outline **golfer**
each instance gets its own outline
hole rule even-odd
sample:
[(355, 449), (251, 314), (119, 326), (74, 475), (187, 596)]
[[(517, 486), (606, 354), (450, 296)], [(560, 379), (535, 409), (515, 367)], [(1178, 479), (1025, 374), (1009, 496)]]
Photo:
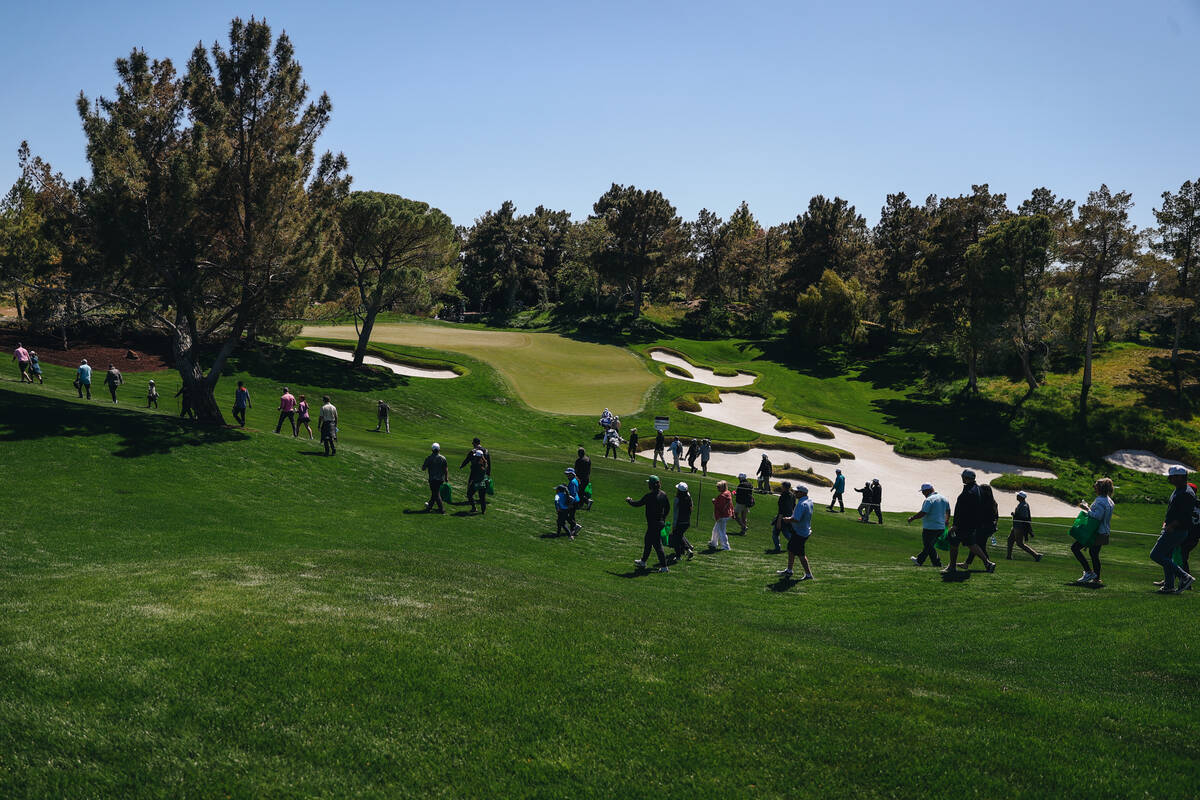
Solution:
[(795, 560), (798, 556), (805, 572), (799, 580), (804, 581), (813, 579), (806, 553), (806, 543), (812, 532), (811, 526), (814, 507), (806, 486), (798, 485), (794, 491), (797, 500), (793, 515), (781, 521), (791, 525), (792, 534), (788, 541), (788, 567), (776, 573), (784, 578), (791, 578), (794, 574), (793, 569)]
[(716, 485), (717, 496), (713, 498), (714, 512), (714, 524), (709, 544), (709, 548), (729, 551), (730, 547), (727, 533), (727, 524), (733, 516), (733, 498), (726, 481), (721, 479)]
[(922, 523), (922, 534), (923, 550), (917, 555), (910, 557), (914, 565), (921, 566), (928, 559), (933, 567), (941, 567), (941, 562), (935, 546), (936, 541), (950, 524), (950, 503), (945, 497), (936, 492), (932, 484), (926, 482), (920, 488), (920, 492), (925, 498), (920, 511), (909, 517), (907, 523), (920, 519)]
[(436, 505), (437, 512), (444, 514), (445, 510), (441, 496), (441, 488), (448, 476), (448, 461), (440, 452), (440, 443), (434, 442), (431, 446), (431, 453), (423, 462), (421, 469), (427, 473), (430, 497), (425, 506), (425, 511), (430, 513)]
[(642, 558), (633, 562), (640, 570), (647, 567), (646, 561), (652, 549), (657, 553), (659, 560), (658, 572), (663, 573), (668, 572), (665, 553), (662, 546), (661, 535), (671, 509), (668, 497), (661, 489), (658, 476), (652, 474), (647, 480), (648, 492), (636, 501), (629, 497), (624, 498), (628, 504), (635, 507), (645, 507), (646, 528)]
[(1017, 508), (1011, 513), (1013, 520), (1012, 528), (1007, 541), (1007, 559), (1011, 561), (1014, 544), (1033, 557), (1035, 561), (1040, 561), (1042, 556), (1026, 544), (1026, 540), (1033, 537), (1030, 508), (1026, 501), (1027, 493), (1020, 490), (1016, 495), (1018, 502)]
[(976, 543), (979, 529), (985, 527), (986, 519), (979, 487), (976, 482), (976, 474), (968, 469), (962, 472), (963, 489), (955, 504), (949, 540), (950, 544), (949, 565), (941, 572), (948, 575), (955, 574), (958, 568), (957, 557), (959, 546), (963, 545), (983, 561), (986, 571), (990, 573), (995, 572), (996, 564), (989, 559)]
[(1078, 585), (1089, 585), (1102, 586), (1100, 552), (1101, 547), (1109, 543), (1110, 537), (1111, 520), (1115, 504), (1112, 498), (1114, 487), (1111, 479), (1106, 477), (1097, 480), (1094, 484), (1095, 498), (1091, 505), (1082, 503), (1078, 506), (1099, 523), (1096, 534), (1088, 548), (1091, 566), (1083, 555), (1084, 545), (1077, 540), (1072, 542), (1071, 551), (1083, 568), (1083, 574), (1074, 583)]
[(325, 395), (322, 399), (323, 403), (319, 413), (319, 424), (321, 440), (324, 447), (325, 455), (331, 456), (336, 454), (336, 444), (338, 420), (338, 410), (332, 403), (329, 396)]
[(846, 480), (840, 468), (835, 470), (836, 475), (832, 488), (831, 486), (832, 498), (827, 508), (832, 513), (835, 503), (839, 505), (841, 514), (845, 512), (844, 499), (843, 497), (846, 484)]
[[(1172, 556), (1176, 548), (1180, 547), (1188, 534), (1197, 499), (1195, 494), (1187, 483), (1187, 470), (1180, 466), (1171, 466), (1168, 471), (1168, 478), (1175, 488), (1170, 498), (1161, 534), (1151, 552), (1151, 559), (1163, 567), (1164, 579), (1159, 589), (1160, 593), (1181, 593), (1191, 587), (1195, 580), (1193, 576), (1174, 563)], [(1176, 577), (1180, 581), (1177, 588), (1175, 584)]]

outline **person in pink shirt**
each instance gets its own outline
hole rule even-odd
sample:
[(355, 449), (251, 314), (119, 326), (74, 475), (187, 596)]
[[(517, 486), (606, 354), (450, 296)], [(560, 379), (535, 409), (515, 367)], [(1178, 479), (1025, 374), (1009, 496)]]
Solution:
[(30, 359), (29, 351), (23, 347), (22, 343), (19, 342), (14, 352), (13, 360), (17, 361), (19, 369), (20, 379), (20, 383), (28, 382), (33, 383), (33, 379), (28, 374)]
[(295, 416), (296, 405), (297, 403), (296, 398), (292, 395), (287, 387), (283, 387), (283, 393), (280, 399), (279, 409), (280, 414), (275, 433), (280, 433), (284, 420), (287, 419), (291, 426), (293, 433), (293, 437), (299, 436)]
[(302, 425), (307, 430), (310, 441), (314, 438), (310, 423), (310, 409), (309, 405), (306, 401), (306, 396), (302, 394), (299, 398), (297, 409), (299, 415), (297, 425), (297, 432)]

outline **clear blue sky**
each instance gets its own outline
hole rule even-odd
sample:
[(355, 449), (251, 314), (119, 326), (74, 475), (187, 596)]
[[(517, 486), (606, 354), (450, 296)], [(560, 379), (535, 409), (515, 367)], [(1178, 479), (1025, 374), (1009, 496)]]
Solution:
[(817, 193), (846, 197), (874, 224), (887, 193), (956, 195), (983, 181), (1008, 195), (1013, 207), (1039, 184), (1079, 201), (1101, 183), (1134, 192), (1136, 222), (1149, 225), (1161, 192), (1200, 177), (1200, 112), (1196, 80), (1200, 47), (1200, 0), (981, 2), (653, 2), (293, 2), (9, 2), (0, 9), (0, 183), (5, 188), (17, 177), (16, 150), (22, 138), (70, 178), (88, 172), (74, 98), (113, 93), (113, 61), (137, 46), (182, 68), (195, 43), (225, 39), (231, 17), (256, 15), (290, 34), (311, 89), (329, 93), (335, 110), (321, 146), (347, 153), (356, 188), (387, 191), (430, 202), (464, 225), (509, 198), (526, 212), (541, 204), (583, 217), (613, 181), (661, 190), (688, 219), (704, 206), (726, 217), (743, 198), (762, 223), (793, 219)]

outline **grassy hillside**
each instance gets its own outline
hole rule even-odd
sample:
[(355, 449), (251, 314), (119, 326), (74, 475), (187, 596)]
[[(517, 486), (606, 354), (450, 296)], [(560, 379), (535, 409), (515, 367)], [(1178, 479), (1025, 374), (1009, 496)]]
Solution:
[[(755, 507), (750, 535), (662, 575), (637, 572), (642, 514), (619, 501), (643, 490), (646, 467), (596, 460), (597, 503), (576, 542), (552, 538), (551, 492), (578, 441), (594, 443), (595, 419), (540, 414), (517, 401), (493, 369), (464, 355), (442, 354), (469, 374), (449, 382), (357, 373), (313, 354), (287, 352), (240, 360), (220, 384), (231, 397), (234, 378), (248, 380), (255, 399), (248, 430), (198, 430), (161, 414), (74, 400), (68, 371), (48, 366), (46, 388), (0, 383), (0, 449), (9, 501), (0, 534), (0, 796), (590, 796), (673, 797), (943, 796), (1180, 797), (1194, 791), (1200, 726), (1189, 713), (1200, 674), (1188, 597), (1154, 596), (1148, 537), (1118, 534), (1106, 552), (1106, 589), (1066, 586), (1080, 571), (1067, 554), (1065, 532), (1043, 527), (1035, 544), (1049, 554), (1042, 562), (1002, 561), (998, 572), (951, 585), (909, 563), (919, 532), (892, 514), (881, 528), (820, 512), (810, 550), (817, 581), (778, 583), (781, 557), (766, 554), (768, 506)], [(454, 461), (478, 433), (495, 455), (497, 494), (486, 516), (418, 514), (427, 491), (418, 464), (436, 438)], [(312, 397), (329, 390), (344, 416), (338, 457), (315, 457), (319, 445), (273, 434), (275, 389), (283, 383)], [(1115, 522), (1123, 530), (1153, 530), (1158, 509), (1121, 504)], [(391, 436), (372, 433), (378, 396), (394, 407)], [(690, 385), (670, 380), (651, 393), (647, 415)], [(140, 398), (148, 375), (131, 374), (123, 398)], [(703, 546), (709, 525), (701, 523), (691, 540)], [(727, 427), (696, 421), (710, 436)], [(158, 375), (167, 399), (177, 385)], [(709, 485), (698, 504), (707, 520)]]

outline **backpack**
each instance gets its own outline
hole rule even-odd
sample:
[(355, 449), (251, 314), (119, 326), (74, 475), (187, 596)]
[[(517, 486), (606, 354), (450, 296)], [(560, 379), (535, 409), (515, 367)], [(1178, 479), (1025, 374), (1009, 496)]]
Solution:
[(982, 514), (985, 521), (994, 526), (998, 520), (998, 507), (992, 489), (989, 484), (980, 484), (979, 487), (983, 509)]

